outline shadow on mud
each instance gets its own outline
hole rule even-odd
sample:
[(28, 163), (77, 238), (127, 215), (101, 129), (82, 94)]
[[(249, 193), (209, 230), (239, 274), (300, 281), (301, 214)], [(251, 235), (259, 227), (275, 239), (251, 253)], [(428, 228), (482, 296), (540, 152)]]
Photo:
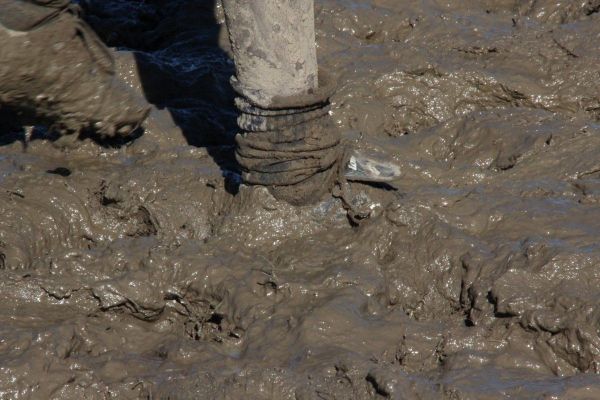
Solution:
[(232, 62), (227, 54), (221, 47), (219, 41), (221, 26), (216, 19), (216, 0), (159, 0), (140, 2), (136, 0), (89, 0), (80, 2), (86, 19), (108, 46), (133, 52), (144, 93), (148, 101), (160, 109), (167, 109), (191, 146), (205, 147), (226, 175), (238, 170), (233, 154), (236, 129), (236, 111), (233, 104), (234, 93), (228, 81), (234, 71)]
[[(218, 164), (224, 175), (235, 174), (238, 168), (233, 155), (236, 126), (236, 111), (233, 104), (234, 93), (228, 81), (234, 70), (232, 61), (219, 44), (221, 26), (216, 19), (216, 0), (150, 0), (141, 2), (137, 0), (83, 0), (78, 2), (83, 10), (83, 16), (107, 45), (122, 50), (131, 51), (134, 55), (144, 94), (148, 101), (160, 109), (167, 109), (189, 145), (200, 147), (205, 147)], [(38, 123), (21, 111), (2, 109), (0, 113), (0, 145), (7, 145), (19, 141), (24, 142), (41, 138), (53, 141), (60, 139), (41, 126), (27, 132), (22, 126)], [(82, 132), (80, 138), (91, 138), (103, 147), (118, 147), (138, 138), (143, 132), (139, 130), (127, 138), (99, 139), (92, 133)]]

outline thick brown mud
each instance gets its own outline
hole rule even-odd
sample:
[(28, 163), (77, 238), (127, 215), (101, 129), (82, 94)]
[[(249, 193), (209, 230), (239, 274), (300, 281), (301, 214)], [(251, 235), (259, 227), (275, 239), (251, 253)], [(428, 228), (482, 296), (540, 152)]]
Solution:
[(352, 225), (339, 199), (331, 198), (311, 207), (294, 207), (273, 199), (267, 190), (240, 187), (231, 156), (235, 121), (226, 35), (215, 25), (220, 16), (210, 1), (141, 2), (113, 0), (85, 2), (87, 18), (108, 44), (136, 52), (120, 56), (122, 74), (157, 106), (158, 124), (132, 143), (97, 142), (88, 137), (67, 148), (36, 129), (28, 141), (11, 114), (5, 111), (0, 143), (0, 399), (595, 399), (600, 398), (600, 207), (600, 2), (420, 0), (318, 0), (316, 9), (320, 64), (338, 75), (339, 89), (333, 99), (333, 116), (340, 130), (357, 140), (357, 146), (369, 147), (366, 138), (388, 150), (403, 168), (403, 176), (388, 188), (352, 183), (350, 196), (361, 219)]

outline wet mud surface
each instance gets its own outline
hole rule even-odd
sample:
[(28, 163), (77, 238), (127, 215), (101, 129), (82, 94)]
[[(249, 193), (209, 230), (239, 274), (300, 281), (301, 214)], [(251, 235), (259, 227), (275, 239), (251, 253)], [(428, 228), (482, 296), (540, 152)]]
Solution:
[(600, 398), (600, 248), (597, 240), (600, 233), (600, 1), (571, 2), (499, 0), (477, 1), (317, 0), (317, 30), (320, 63), (338, 75), (339, 89), (333, 100), (333, 117), (342, 131), (361, 131), (357, 146), (368, 147), (365, 137), (389, 150), (403, 167), (403, 177), (386, 189), (352, 183), (355, 206), (367, 217), (352, 225), (337, 198), (309, 207), (294, 207), (275, 201), (265, 190), (240, 187), (231, 157), (235, 122), (226, 36), (215, 23), (220, 17), (211, 1), (110, 1), (83, 3), (89, 21), (109, 45), (136, 52), (120, 55), (122, 74), (132, 87), (139, 87), (170, 120), (130, 143), (97, 142), (88, 138), (66, 148), (37, 132), (28, 143), (11, 114), (4, 115), (0, 143), (0, 398), (5, 399), (591, 399)]

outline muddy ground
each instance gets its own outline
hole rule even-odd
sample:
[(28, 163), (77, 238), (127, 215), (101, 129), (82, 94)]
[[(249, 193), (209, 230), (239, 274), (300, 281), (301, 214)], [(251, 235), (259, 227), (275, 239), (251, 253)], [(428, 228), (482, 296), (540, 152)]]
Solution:
[(99, 0), (83, 2), (87, 19), (108, 44), (119, 48), (122, 75), (173, 120), (131, 142), (100, 142), (88, 137), (67, 148), (37, 128), (28, 143), (13, 114), (4, 115), (0, 145), (0, 399), (600, 399), (600, 155), (600, 1), (508, 0), (317, 0), (317, 22), (320, 64), (339, 76), (333, 116), (342, 131), (357, 140), (357, 146), (368, 147), (366, 139), (387, 149), (403, 167), (403, 176), (388, 188), (352, 184), (354, 204), (369, 216), (352, 225), (338, 199), (327, 199), (313, 207), (293, 207), (275, 200), (264, 190), (241, 187), (232, 157), (235, 116), (228, 79), (233, 70), (219, 11), (211, 1), (186, 0), (168, 1)]

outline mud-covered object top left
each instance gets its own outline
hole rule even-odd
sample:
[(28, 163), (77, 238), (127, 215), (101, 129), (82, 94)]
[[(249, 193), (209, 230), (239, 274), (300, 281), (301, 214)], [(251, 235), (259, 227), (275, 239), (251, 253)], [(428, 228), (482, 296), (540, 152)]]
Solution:
[(34, 1), (0, 0), (0, 90), (0, 107), (8, 106), (33, 116), (36, 121), (50, 125), (53, 130), (62, 134), (73, 134), (87, 129), (92, 130), (103, 137), (128, 134), (137, 128), (149, 112), (148, 106), (126, 88), (115, 75), (113, 55), (86, 23), (81, 20), (77, 8), (70, 5), (68, 0), (42, 0)]
[(27, 31), (43, 23), (55, 15), (62, 10), (68, 7), (70, 2), (69, 0), (31, 0), (27, 1), (17, 0), (0, 0), (0, 24), (9, 29), (20, 31)]

